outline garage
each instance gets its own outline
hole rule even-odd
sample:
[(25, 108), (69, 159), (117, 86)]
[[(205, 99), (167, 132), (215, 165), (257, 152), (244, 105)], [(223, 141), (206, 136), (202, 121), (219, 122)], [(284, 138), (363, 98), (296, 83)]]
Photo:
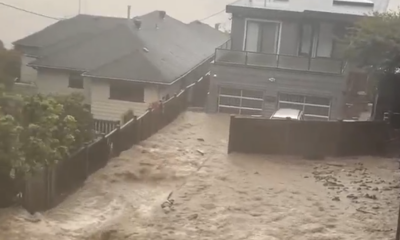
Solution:
[(230, 88), (220, 87), (218, 97), (218, 112), (223, 113), (235, 114), (244, 115), (262, 115), (263, 103), (263, 97), (264, 93), (263, 91), (245, 90)]
[(292, 108), (302, 110), (304, 113), (304, 120), (329, 120), (331, 105), (331, 98), (326, 98), (313, 96), (295, 95), (291, 94), (279, 93), (278, 108)]

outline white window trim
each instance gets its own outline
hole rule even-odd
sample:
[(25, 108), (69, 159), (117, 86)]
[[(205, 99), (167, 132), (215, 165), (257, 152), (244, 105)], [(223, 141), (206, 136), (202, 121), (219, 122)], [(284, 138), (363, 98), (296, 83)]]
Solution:
[(256, 98), (248, 97), (244, 97), (233, 95), (229, 95), (219, 94), (219, 97), (235, 98), (241, 99), (254, 100), (260, 101), (264, 101), (263, 98)]
[(280, 100), (280, 98), (279, 94), (298, 95), (307, 97), (314, 97), (314, 95), (302, 94), (293, 93), (280, 92), (278, 93), (277, 106), (278, 110), (280, 106), (280, 103), (283, 103), (297, 105), (302, 105), (304, 111), (304, 106), (308, 106), (321, 107), (328, 108), (329, 112), (328, 111), (328, 116), (319, 115), (307, 114), (303, 114), (306, 116), (321, 118), (325, 118), (329, 120), (330, 120), (332, 109), (332, 104), (333, 98), (325, 96), (321, 96), (315, 95), (315, 97), (328, 98), (332, 99), (331, 100), (329, 105), (324, 105), (308, 103), (304, 102), (304, 103), (287, 101), (283, 100)]
[(279, 55), (280, 53), (281, 40), (282, 28), (282, 21), (270, 20), (254, 18), (245, 18), (244, 34), (243, 39), (243, 43), (242, 50), (245, 51), (247, 50), (245, 50), (247, 31), (247, 25), (248, 21), (263, 22), (279, 23), (279, 28), (275, 31), (280, 31), (276, 35), (278, 39), (275, 40), (278, 41), (277, 52), (276, 54)]
[(228, 87), (224, 87), (220, 86), (218, 91), (218, 95), (217, 104), (218, 112), (220, 112), (220, 108), (224, 108), (237, 109), (239, 110), (239, 114), (241, 114), (241, 110), (247, 110), (260, 111), (261, 115), (263, 111), (263, 105), (262, 106), (261, 108), (256, 108), (237, 106), (232, 106), (220, 104), (220, 99), (225, 97), (226, 98), (233, 98), (240, 99), (240, 105), (242, 105), (242, 101), (243, 99), (259, 101), (263, 103), (265, 99), (261, 98), (243, 97), (243, 89), (240, 89), (241, 94), (240, 96), (234, 95), (232, 95), (220, 94), (221, 90), (221, 88), (230, 88)]

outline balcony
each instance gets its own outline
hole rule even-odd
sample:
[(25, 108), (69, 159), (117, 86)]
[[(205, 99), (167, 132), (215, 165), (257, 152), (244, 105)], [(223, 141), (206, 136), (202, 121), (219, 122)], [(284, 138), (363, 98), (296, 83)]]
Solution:
[(343, 74), (345, 65), (344, 61), (330, 58), (311, 58), (299, 56), (295, 56), (276, 54), (271, 54), (254, 52), (250, 52), (230, 50), (228, 46), (222, 46), (216, 50), (215, 63), (234, 64), (258, 67), (273, 68), (289, 70), (306, 71), (311, 72), (335, 74)]

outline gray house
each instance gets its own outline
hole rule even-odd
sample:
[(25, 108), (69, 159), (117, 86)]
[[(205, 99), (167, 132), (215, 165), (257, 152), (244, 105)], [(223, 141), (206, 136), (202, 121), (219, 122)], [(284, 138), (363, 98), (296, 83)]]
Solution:
[(270, 116), (273, 111), (279, 108), (296, 108), (304, 111), (306, 120), (322, 120), (337, 119), (342, 117), (348, 77), (352, 70), (351, 65), (343, 61), (344, 51), (347, 44), (339, 40), (345, 36), (347, 27), (365, 14), (375, 11), (385, 11), (389, 0), (320, 0), (240, 0), (227, 6), (226, 11), (232, 14), (231, 40), (217, 49), (215, 62), (211, 70), (211, 82), (208, 106), (209, 112), (220, 112), (233, 114)]
[(72, 18), (60, 21), (40, 31), (15, 42), (14, 47), (24, 53), (22, 61), (21, 82), (30, 83), (35, 86), (37, 92), (44, 94), (53, 94), (82, 93), (90, 106), (95, 119), (114, 121), (121, 120), (124, 113), (129, 110), (133, 110), (135, 114), (139, 116), (145, 112), (151, 104), (180, 92), (182, 88), (192, 83), (210, 71), (210, 62), (214, 59), (215, 49), (229, 39), (228, 35), (197, 21), (187, 24), (171, 17), (164, 11), (155, 11), (138, 17), (132, 18), (120, 18), (86, 15), (79, 15)]

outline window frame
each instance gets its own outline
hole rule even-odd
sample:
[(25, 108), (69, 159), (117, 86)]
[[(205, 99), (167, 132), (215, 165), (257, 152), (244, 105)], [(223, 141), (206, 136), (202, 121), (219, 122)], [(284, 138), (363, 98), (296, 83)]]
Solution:
[[(281, 40), (282, 26), (282, 21), (272, 20), (263, 19), (251, 18), (245, 18), (245, 21), (243, 37), (243, 43), (242, 50), (246, 52), (249, 52), (247, 51), (246, 50), (247, 42), (248, 22), (255, 22), (259, 24), (266, 23), (276, 23), (277, 27), (275, 37), (275, 43), (276, 53), (274, 54), (279, 55), (280, 53)], [(259, 39), (257, 45), (257, 52), (261, 53), (260, 50), (260, 44), (262, 41), (262, 35), (259, 34)], [(261, 40), (260, 42), (260, 38), (261, 36)]]
[[(128, 81), (114, 81), (114, 80), (109, 82), (109, 99), (112, 100), (131, 102), (144, 103), (145, 97), (145, 85)], [(133, 89), (135, 89), (135, 91), (129, 91)], [(139, 91), (135, 88), (139, 88), (140, 87)], [(120, 92), (117, 95), (116, 92)]]
[[(315, 24), (308, 22), (304, 22), (299, 24), (299, 41), (298, 52), (298, 56), (309, 57), (311, 58), (312, 57), (315, 55), (314, 50), (314, 48), (318, 49), (318, 46), (314, 46), (314, 45), (318, 44), (318, 35), (316, 40), (315, 37), (316, 39), (317, 30)], [(307, 54), (306, 52), (302, 52), (303, 41), (303, 37), (304, 29), (305, 26), (310, 26), (311, 30), (310, 37), (310, 44)], [(314, 41), (317, 40), (316, 42)]]
[[(292, 108), (297, 109), (303, 112), (303, 118), (306, 119), (309, 117), (329, 120), (331, 117), (333, 98), (332, 97), (324, 96), (313, 95), (293, 93), (283, 92), (279, 92), (278, 94), (278, 98), (276, 104), (276, 109), (280, 109), (282, 105), (292, 105), (288, 108)], [(306, 113), (306, 106), (310, 107), (323, 108), (327, 108), (328, 110), (328, 115), (326, 116), (322, 115), (318, 115)], [(329, 100), (329, 106), (327, 103), (327, 105), (319, 103), (313, 103), (307, 102), (307, 98), (318, 98), (325, 99)], [(300, 97), (304, 98), (302, 102), (298, 101), (293, 101), (294, 98), (290, 99), (289, 98), (283, 99), (281, 98), (282, 96), (291, 97), (291, 96), (296, 97)]]

